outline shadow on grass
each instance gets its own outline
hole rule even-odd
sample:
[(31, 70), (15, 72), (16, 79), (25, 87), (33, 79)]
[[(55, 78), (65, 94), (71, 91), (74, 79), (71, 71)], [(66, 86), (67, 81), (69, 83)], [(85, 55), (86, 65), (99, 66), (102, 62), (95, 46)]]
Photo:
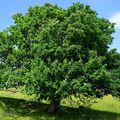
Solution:
[(46, 111), (46, 107), (47, 109), (48, 105), (43, 103), (38, 103), (30, 101), (28, 101), (21, 99), (17, 99), (4, 97), (0, 97), (0, 120), (2, 120), (3, 117), (5, 119), (5, 117), (11, 117), (11, 119), (9, 120), (19, 120), (20, 116), (22, 120), (120, 120), (120, 114), (108, 112), (103, 112), (86, 108), (74, 108), (61, 106), (61, 108), (59, 114), (56, 115), (47, 113)]

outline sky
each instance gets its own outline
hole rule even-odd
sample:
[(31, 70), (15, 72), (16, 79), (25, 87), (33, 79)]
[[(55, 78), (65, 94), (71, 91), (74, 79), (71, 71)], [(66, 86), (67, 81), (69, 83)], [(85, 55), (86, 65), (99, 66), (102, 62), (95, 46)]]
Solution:
[(108, 19), (112, 22), (116, 23), (115, 29), (115, 33), (113, 35), (114, 38), (113, 43), (110, 47), (112, 50), (112, 48), (116, 48), (119, 53), (120, 53), (120, 20), (120, 0), (115, 0), (117, 1), (111, 0), (0, 0), (0, 31), (4, 30), (5, 29), (9, 26), (15, 22), (12, 19), (12, 15), (13, 15), (17, 13), (26, 13), (29, 6), (34, 6), (35, 4), (42, 5), (46, 2), (48, 2), (52, 4), (56, 4), (66, 9), (67, 8), (73, 4), (73, 3), (80, 2), (91, 6), (92, 9), (97, 11), (99, 17), (103, 17)]

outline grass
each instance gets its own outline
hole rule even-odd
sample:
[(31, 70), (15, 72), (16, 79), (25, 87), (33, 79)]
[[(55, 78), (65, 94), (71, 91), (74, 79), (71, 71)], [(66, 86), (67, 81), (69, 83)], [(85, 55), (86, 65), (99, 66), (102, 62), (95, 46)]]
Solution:
[(107, 95), (109, 96), (106, 96), (99, 100), (99, 102), (92, 105), (91, 108), (95, 110), (106, 111), (112, 112), (115, 113), (119, 113), (120, 115), (120, 101), (118, 99), (114, 99), (111, 95)]
[(28, 96), (23, 94), (10, 92), (6, 91), (0, 91), (0, 120), (120, 120), (120, 102), (116, 100), (111, 96), (106, 96), (102, 99), (100, 99), (98, 103), (93, 104), (90, 109), (82, 107), (78, 109), (79, 108), (75, 108), (66, 106), (61, 106), (61, 108), (59, 114), (53, 115), (55, 114), (50, 114), (46, 112), (46, 107), (47, 109), (48, 104), (42, 103), (37, 103), (34, 99), (35, 96)]

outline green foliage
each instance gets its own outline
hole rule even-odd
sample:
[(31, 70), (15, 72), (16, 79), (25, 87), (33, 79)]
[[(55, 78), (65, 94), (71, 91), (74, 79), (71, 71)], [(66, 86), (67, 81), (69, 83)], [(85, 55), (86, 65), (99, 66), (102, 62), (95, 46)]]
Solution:
[(112, 78), (111, 83), (111, 84), (110, 87), (111, 85), (110, 90), (111, 90), (113, 95), (118, 97), (119, 95), (120, 97), (120, 53), (117, 53), (115, 49), (113, 49), (106, 54), (106, 58), (105, 62), (107, 63), (107, 67), (108, 69), (111, 73)]
[(114, 24), (110, 23), (107, 19), (102, 18), (98, 18), (96, 11), (91, 10), (89, 6), (85, 6), (79, 3), (74, 4), (66, 10), (56, 6), (47, 3), (42, 6), (37, 6), (29, 8), (27, 13), (23, 15), (19, 13), (13, 16), (14, 24), (6, 30), (0, 34), (0, 66), (2, 66), (0, 79), (5, 82), (5, 86), (24, 86), (27, 93), (32, 94), (37, 94), (39, 100), (44, 99), (59, 101), (63, 98), (65, 98), (71, 95), (81, 94), (99, 97), (109, 93), (110, 83), (111, 79), (110, 74), (107, 70), (104, 64), (105, 55), (108, 53), (108, 46), (112, 43), (112, 39), (113, 39), (111, 35), (114, 31)]

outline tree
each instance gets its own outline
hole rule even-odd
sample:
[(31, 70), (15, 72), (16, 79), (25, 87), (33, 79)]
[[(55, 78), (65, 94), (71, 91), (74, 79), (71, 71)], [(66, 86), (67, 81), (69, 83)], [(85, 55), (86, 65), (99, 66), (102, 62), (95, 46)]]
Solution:
[(116, 49), (113, 49), (109, 51), (108, 52), (106, 55), (106, 60), (104, 61), (107, 65), (107, 68), (110, 72), (112, 77), (111, 84), (109, 85), (111, 85), (110, 89), (113, 95), (118, 97), (119, 95), (120, 97), (120, 53), (118, 53), (117, 54)]
[(108, 51), (109, 46), (112, 42), (112, 37), (111, 35), (114, 31), (114, 24), (110, 23), (107, 19), (102, 18), (98, 18), (96, 11), (91, 10), (89, 6), (85, 6), (79, 3), (74, 4), (67, 9), (63, 9), (55, 5), (56, 6), (47, 3), (42, 6), (37, 6), (29, 8), (27, 13), (23, 15), (19, 13), (13, 16), (14, 21), (14, 25), (11, 26), (2, 33), (1, 32), (0, 40), (5, 40), (0, 44), (2, 49), (0, 49), (1, 65), (6, 66), (1, 70), (4, 71), (1, 78), (1, 81), (5, 81), (5, 86), (24, 86), (27, 93), (32, 94), (37, 94), (38, 100), (45, 99), (50, 101), (49, 111), (53, 112), (58, 111), (61, 99), (73, 95), (80, 94), (93, 96), (100, 97), (111, 92), (109, 91), (110, 85), (111, 76), (104, 63), (105, 56)]

